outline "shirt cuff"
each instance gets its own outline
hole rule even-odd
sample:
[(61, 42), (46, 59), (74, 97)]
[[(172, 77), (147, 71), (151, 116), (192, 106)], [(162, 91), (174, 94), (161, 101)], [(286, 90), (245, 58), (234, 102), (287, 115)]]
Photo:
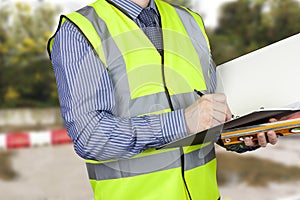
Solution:
[(184, 111), (181, 109), (182, 110), (178, 110), (171, 112), (165, 113), (160, 115), (160, 118), (162, 130), (162, 135), (165, 143), (168, 143), (181, 138), (188, 136), (186, 124), (184, 115)]

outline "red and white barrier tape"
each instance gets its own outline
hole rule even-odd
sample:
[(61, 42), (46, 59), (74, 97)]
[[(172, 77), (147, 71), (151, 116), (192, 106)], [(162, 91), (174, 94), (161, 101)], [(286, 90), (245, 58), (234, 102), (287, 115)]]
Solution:
[(57, 129), (59, 130), (45, 131), (41, 131), (21, 132), (2, 134), (0, 134), (0, 149), (15, 149), (31, 147), (35, 146), (54, 145), (65, 144), (73, 142), (67, 134), (66, 129)]

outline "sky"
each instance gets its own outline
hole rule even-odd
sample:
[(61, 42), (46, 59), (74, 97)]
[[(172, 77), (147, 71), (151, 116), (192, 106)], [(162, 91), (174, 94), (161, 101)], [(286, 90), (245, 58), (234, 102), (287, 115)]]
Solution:
[[(195, 11), (202, 15), (204, 22), (207, 27), (215, 27), (217, 24), (217, 14), (221, 4), (228, 2), (236, 1), (234, 0), (192, 0), (193, 8)], [(44, 0), (44, 1), (62, 5), (64, 9), (63, 11), (64, 13), (68, 13), (84, 6), (95, 1), (96, 0)], [(19, 1), (35, 3), (39, 1), (37, 0), (0, 0), (0, 1), (3, 6), (3, 2)]]

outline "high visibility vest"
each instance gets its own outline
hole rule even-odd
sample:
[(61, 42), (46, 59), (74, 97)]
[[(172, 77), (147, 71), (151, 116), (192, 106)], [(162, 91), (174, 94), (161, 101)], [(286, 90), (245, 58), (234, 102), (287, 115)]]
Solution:
[[(202, 91), (207, 89), (209, 82), (210, 50), (209, 43), (204, 28), (201, 17), (186, 8), (173, 6), (160, 0), (155, 0), (161, 19), (163, 46), (163, 55), (161, 56), (147, 37), (135, 22), (109, 2), (104, 0), (100, 0), (61, 18), (59, 27), (67, 20), (71, 21), (82, 33), (106, 67), (114, 86), (116, 102), (116, 107), (113, 114), (120, 117), (128, 117), (141, 116), (147, 114), (157, 114), (185, 108), (193, 103), (199, 97), (194, 93), (194, 89)], [(183, 200), (187, 199), (200, 200), (215, 200), (219, 198), (219, 193), (216, 181), (216, 162), (214, 145), (211, 141), (205, 144), (179, 148), (157, 150), (149, 149), (131, 158), (127, 159), (102, 161), (86, 160), (87, 168), (95, 199), (112, 200), (120, 199), (141, 200), (147, 199), (152, 200)], [(51, 58), (52, 45), (55, 39), (55, 35), (49, 40), (48, 49)]]

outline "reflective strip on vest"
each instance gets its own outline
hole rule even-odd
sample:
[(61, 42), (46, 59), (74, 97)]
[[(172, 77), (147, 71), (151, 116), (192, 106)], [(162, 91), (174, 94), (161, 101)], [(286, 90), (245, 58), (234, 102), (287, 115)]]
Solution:
[[(205, 33), (203, 29), (203, 23), (201, 27), (199, 24), (195, 19), (194, 21), (190, 21), (191, 24), (191, 28), (185, 27), (187, 31), (188, 36), (194, 45), (195, 50), (196, 50), (198, 58), (200, 61), (203, 73), (204, 78), (206, 83), (206, 89), (210, 89), (211, 88), (210, 83), (209, 73), (210, 69), (210, 49), (206, 34)], [(176, 7), (176, 12), (177, 10), (178, 16), (183, 20), (181, 21), (186, 21), (188, 20), (192, 17), (196, 17), (194, 13), (185, 11), (187, 10), (180, 7)], [(208, 91), (204, 93), (209, 93), (214, 91)], [(201, 89), (198, 90), (201, 91)]]
[[(171, 169), (181, 167), (181, 154), (179, 149), (175, 149), (175, 150), (147, 156), (129, 159), (124, 160), (120, 160), (106, 163), (91, 163), (87, 162), (87, 167), (90, 179), (95, 180), (106, 180), (122, 178), (130, 177)], [(205, 146), (206, 147), (196, 150), (184, 155), (185, 163), (184, 170), (187, 171), (206, 164), (215, 158), (215, 153), (214, 149), (212, 145)]]
[[(120, 68), (120, 66), (113, 63), (118, 61), (121, 56), (123, 63), (122, 68), (125, 66), (126, 73), (122, 74), (127, 81), (128, 88), (131, 100), (134, 99), (152, 94), (164, 92), (163, 78), (161, 72), (161, 57), (156, 49), (144, 33), (133, 20), (129, 19), (125, 14), (121, 12), (116, 8), (105, 1), (98, 1), (93, 4), (95, 15), (106, 24), (110, 37), (111, 38), (106, 39), (107, 46), (111, 46), (111, 42), (115, 44), (121, 54), (116, 54), (116, 50), (108, 54), (112, 55), (111, 60), (107, 62), (115, 64), (113, 66)], [(124, 85), (120, 85), (121, 89), (119, 90), (123, 91)], [(102, 12), (104, 8), (106, 12)], [(111, 71), (113, 70), (109, 69), (107, 70)], [(91, 20), (95, 20), (95, 18)]]
[[(183, 20), (188, 21), (192, 18), (190, 16), (189, 20), (182, 19), (177, 10), (172, 6), (164, 2), (157, 0), (159, 1), (155, 1), (158, 9), (160, 13), (168, 13), (168, 15), (161, 15), (161, 20), (163, 37), (164, 55), (164, 68), (166, 84), (171, 95), (192, 92), (196, 89), (200, 91), (206, 90), (206, 84), (205, 80), (203, 76), (203, 72), (204, 68), (201, 66), (197, 51), (195, 49), (193, 42), (188, 34), (189, 28), (183, 24)], [(206, 54), (203, 51), (202, 54)]]

